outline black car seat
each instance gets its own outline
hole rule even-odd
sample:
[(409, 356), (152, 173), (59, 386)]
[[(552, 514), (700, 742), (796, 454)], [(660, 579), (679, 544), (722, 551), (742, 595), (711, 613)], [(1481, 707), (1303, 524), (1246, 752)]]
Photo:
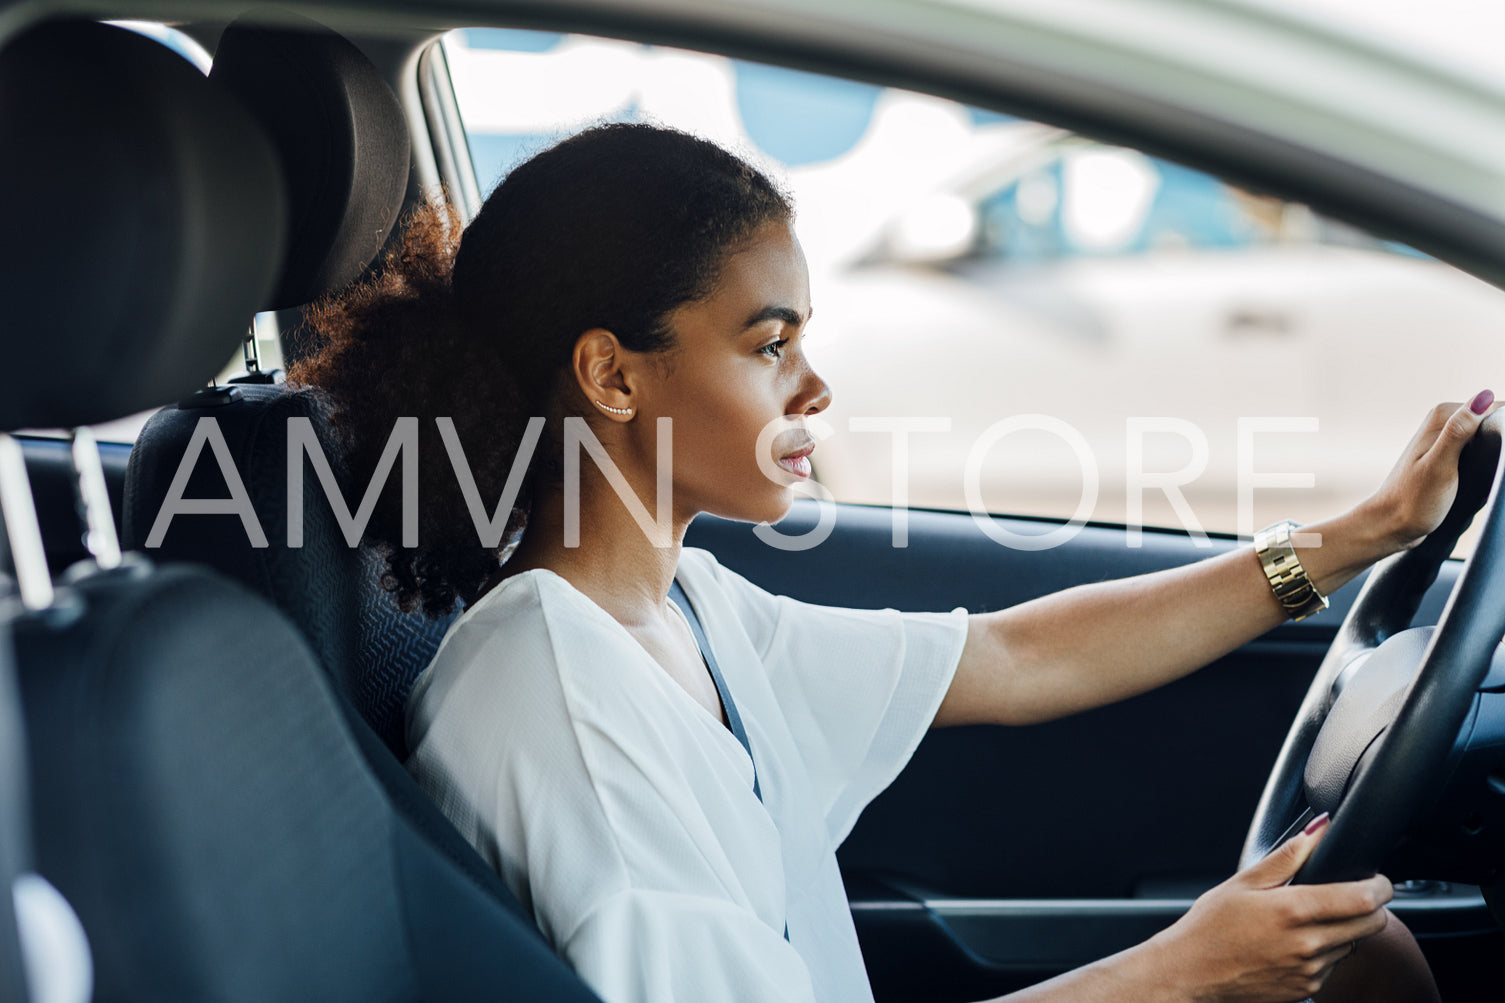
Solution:
[[(341, 460), (317, 394), (274, 383), (249, 382), (201, 391), (155, 413), (132, 447), (125, 492), (124, 543), (159, 560), (206, 564), (276, 604), (302, 633), (335, 686), (339, 707), (370, 769), (411, 824), (486, 891), (511, 908), (520, 908), (500, 880), (411, 778), (401, 764), (404, 702), (413, 681), (430, 660), (448, 623), (402, 612), (378, 580), (379, 555), (348, 541), (304, 454), (303, 545), (287, 546), (287, 435), (291, 419), (309, 420), (333, 469)], [(410, 144), (402, 109), (375, 66), (347, 40), (311, 21), (296, 18), (276, 25), (244, 18), (224, 29), (209, 79), (234, 94), (267, 131), (289, 195), (289, 249), (262, 310), (299, 306), (360, 276), (390, 234), (408, 188)], [(227, 473), (240, 479), (267, 545), (255, 547), (240, 514), (191, 514), (164, 520), (161, 537), (152, 538), (164, 502), (185, 465), (192, 471), (180, 492), (186, 499), (227, 498)], [(194, 462), (188, 450), (200, 421), (211, 417), (231, 461), (223, 467), (204, 449)]]
[[(272, 604), (214, 572), (186, 565), (156, 567), (140, 558), (111, 569), (73, 568), (47, 608), (4, 613), (13, 630), (33, 774), (31, 788), (38, 867), (78, 910), (93, 950), (97, 1000), (346, 1000), (595, 999), (548, 948), (527, 915), (486, 888), (402, 811), (373, 772), (305, 638)], [(233, 98), (170, 50), (123, 29), (84, 22), (57, 22), (30, 29), (0, 50), (0, 184), (27, 197), (12, 204), (11, 217), (26, 252), (0, 251), (10, 364), (0, 376), (0, 430), (41, 423), (68, 426), (127, 414), (186, 394), (232, 350), (281, 269), (285, 202), (280, 170), (259, 125)]]
[[(302, 546), (287, 546), (287, 433), (290, 418), (309, 419), (335, 472), (340, 458), (316, 394), (271, 383), (247, 383), (199, 394), (155, 415), (137, 439), (127, 476), (124, 522), (125, 544), (161, 558), (205, 563), (252, 588), (278, 605), (304, 634), (340, 691), (398, 760), (404, 758), (403, 707), (414, 679), (430, 661), (448, 623), (403, 613), (379, 583), (380, 557), (348, 543), (305, 455)], [(409, 138), (401, 107), (374, 65), (348, 41), (309, 22), (290, 29), (241, 20), (222, 33), (210, 78), (236, 93), (268, 130), (290, 193), (292, 230), (286, 266), (262, 310), (298, 307), (356, 278), (378, 253), (402, 206), (409, 179)], [(214, 513), (174, 516), (156, 539), (153, 532), (201, 417), (214, 416), (265, 538), (266, 546), (255, 546), (240, 516)], [(194, 499), (225, 498), (230, 490), (220, 466), (207, 451), (201, 452), (181, 496)], [(345, 491), (356, 509), (365, 485)]]

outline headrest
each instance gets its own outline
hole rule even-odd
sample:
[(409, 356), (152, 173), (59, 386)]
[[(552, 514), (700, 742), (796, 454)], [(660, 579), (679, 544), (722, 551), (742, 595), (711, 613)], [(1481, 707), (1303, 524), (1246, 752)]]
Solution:
[(120, 28), (88, 22), (53, 22), (27, 31), (0, 49), (0, 188), (6, 195), (6, 236), (0, 243), (0, 330), (5, 331), (6, 364), (0, 371), (0, 430), (28, 426), (67, 427), (120, 417), (188, 395), (230, 358), (275, 279), (282, 252), (285, 217), (283, 184), (270, 145), (255, 120), (185, 60), (157, 42)]
[(272, 138), (287, 182), (291, 218), (285, 268), (265, 310), (300, 306), (357, 278), (379, 252), (402, 208), (409, 175), (410, 141), (405, 118), (395, 95), (372, 63), (348, 41), (317, 24), (282, 14), (276, 26), (243, 18), (225, 29), (216, 51), (210, 78), (238, 96)]

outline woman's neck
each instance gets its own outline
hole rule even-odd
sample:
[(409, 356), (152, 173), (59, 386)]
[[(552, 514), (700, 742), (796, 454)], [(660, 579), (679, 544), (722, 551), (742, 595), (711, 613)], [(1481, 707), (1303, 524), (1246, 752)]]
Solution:
[[(644, 527), (593, 464), (583, 464), (578, 501), (578, 545), (566, 547), (567, 497), (560, 484), (536, 492), (521, 543), (500, 570), (497, 581), (531, 568), (545, 568), (557, 573), (629, 628), (662, 616), (664, 601), (673, 581), (688, 520), (671, 517), (666, 532), (658, 533), (652, 523)], [(653, 515), (652, 498), (644, 500), (644, 509)]]

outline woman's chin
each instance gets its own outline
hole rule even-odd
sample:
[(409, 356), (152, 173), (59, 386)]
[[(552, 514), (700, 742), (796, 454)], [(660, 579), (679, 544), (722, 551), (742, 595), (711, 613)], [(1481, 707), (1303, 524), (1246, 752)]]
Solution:
[(735, 503), (707, 510), (709, 514), (730, 520), (758, 524), (766, 523), (771, 524), (779, 522), (790, 512), (796, 496), (791, 486), (784, 486), (777, 494), (766, 499), (742, 499)]
[(783, 502), (783, 504), (774, 509), (766, 516), (758, 521), (764, 523), (773, 524), (777, 523), (787, 516), (792, 508), (794, 499), (794, 494), (789, 492)]

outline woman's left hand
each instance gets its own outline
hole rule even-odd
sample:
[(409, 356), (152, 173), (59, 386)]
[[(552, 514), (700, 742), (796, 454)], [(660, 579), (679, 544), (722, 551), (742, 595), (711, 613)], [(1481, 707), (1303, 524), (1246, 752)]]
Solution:
[(1491, 391), (1483, 390), (1467, 404), (1448, 402), (1434, 407), (1380, 487), (1363, 505), (1380, 524), (1389, 528), (1390, 544), (1397, 550), (1412, 548), (1441, 524), (1456, 495), (1458, 484), (1458, 461), (1462, 450), (1485, 419), (1499, 407)]

